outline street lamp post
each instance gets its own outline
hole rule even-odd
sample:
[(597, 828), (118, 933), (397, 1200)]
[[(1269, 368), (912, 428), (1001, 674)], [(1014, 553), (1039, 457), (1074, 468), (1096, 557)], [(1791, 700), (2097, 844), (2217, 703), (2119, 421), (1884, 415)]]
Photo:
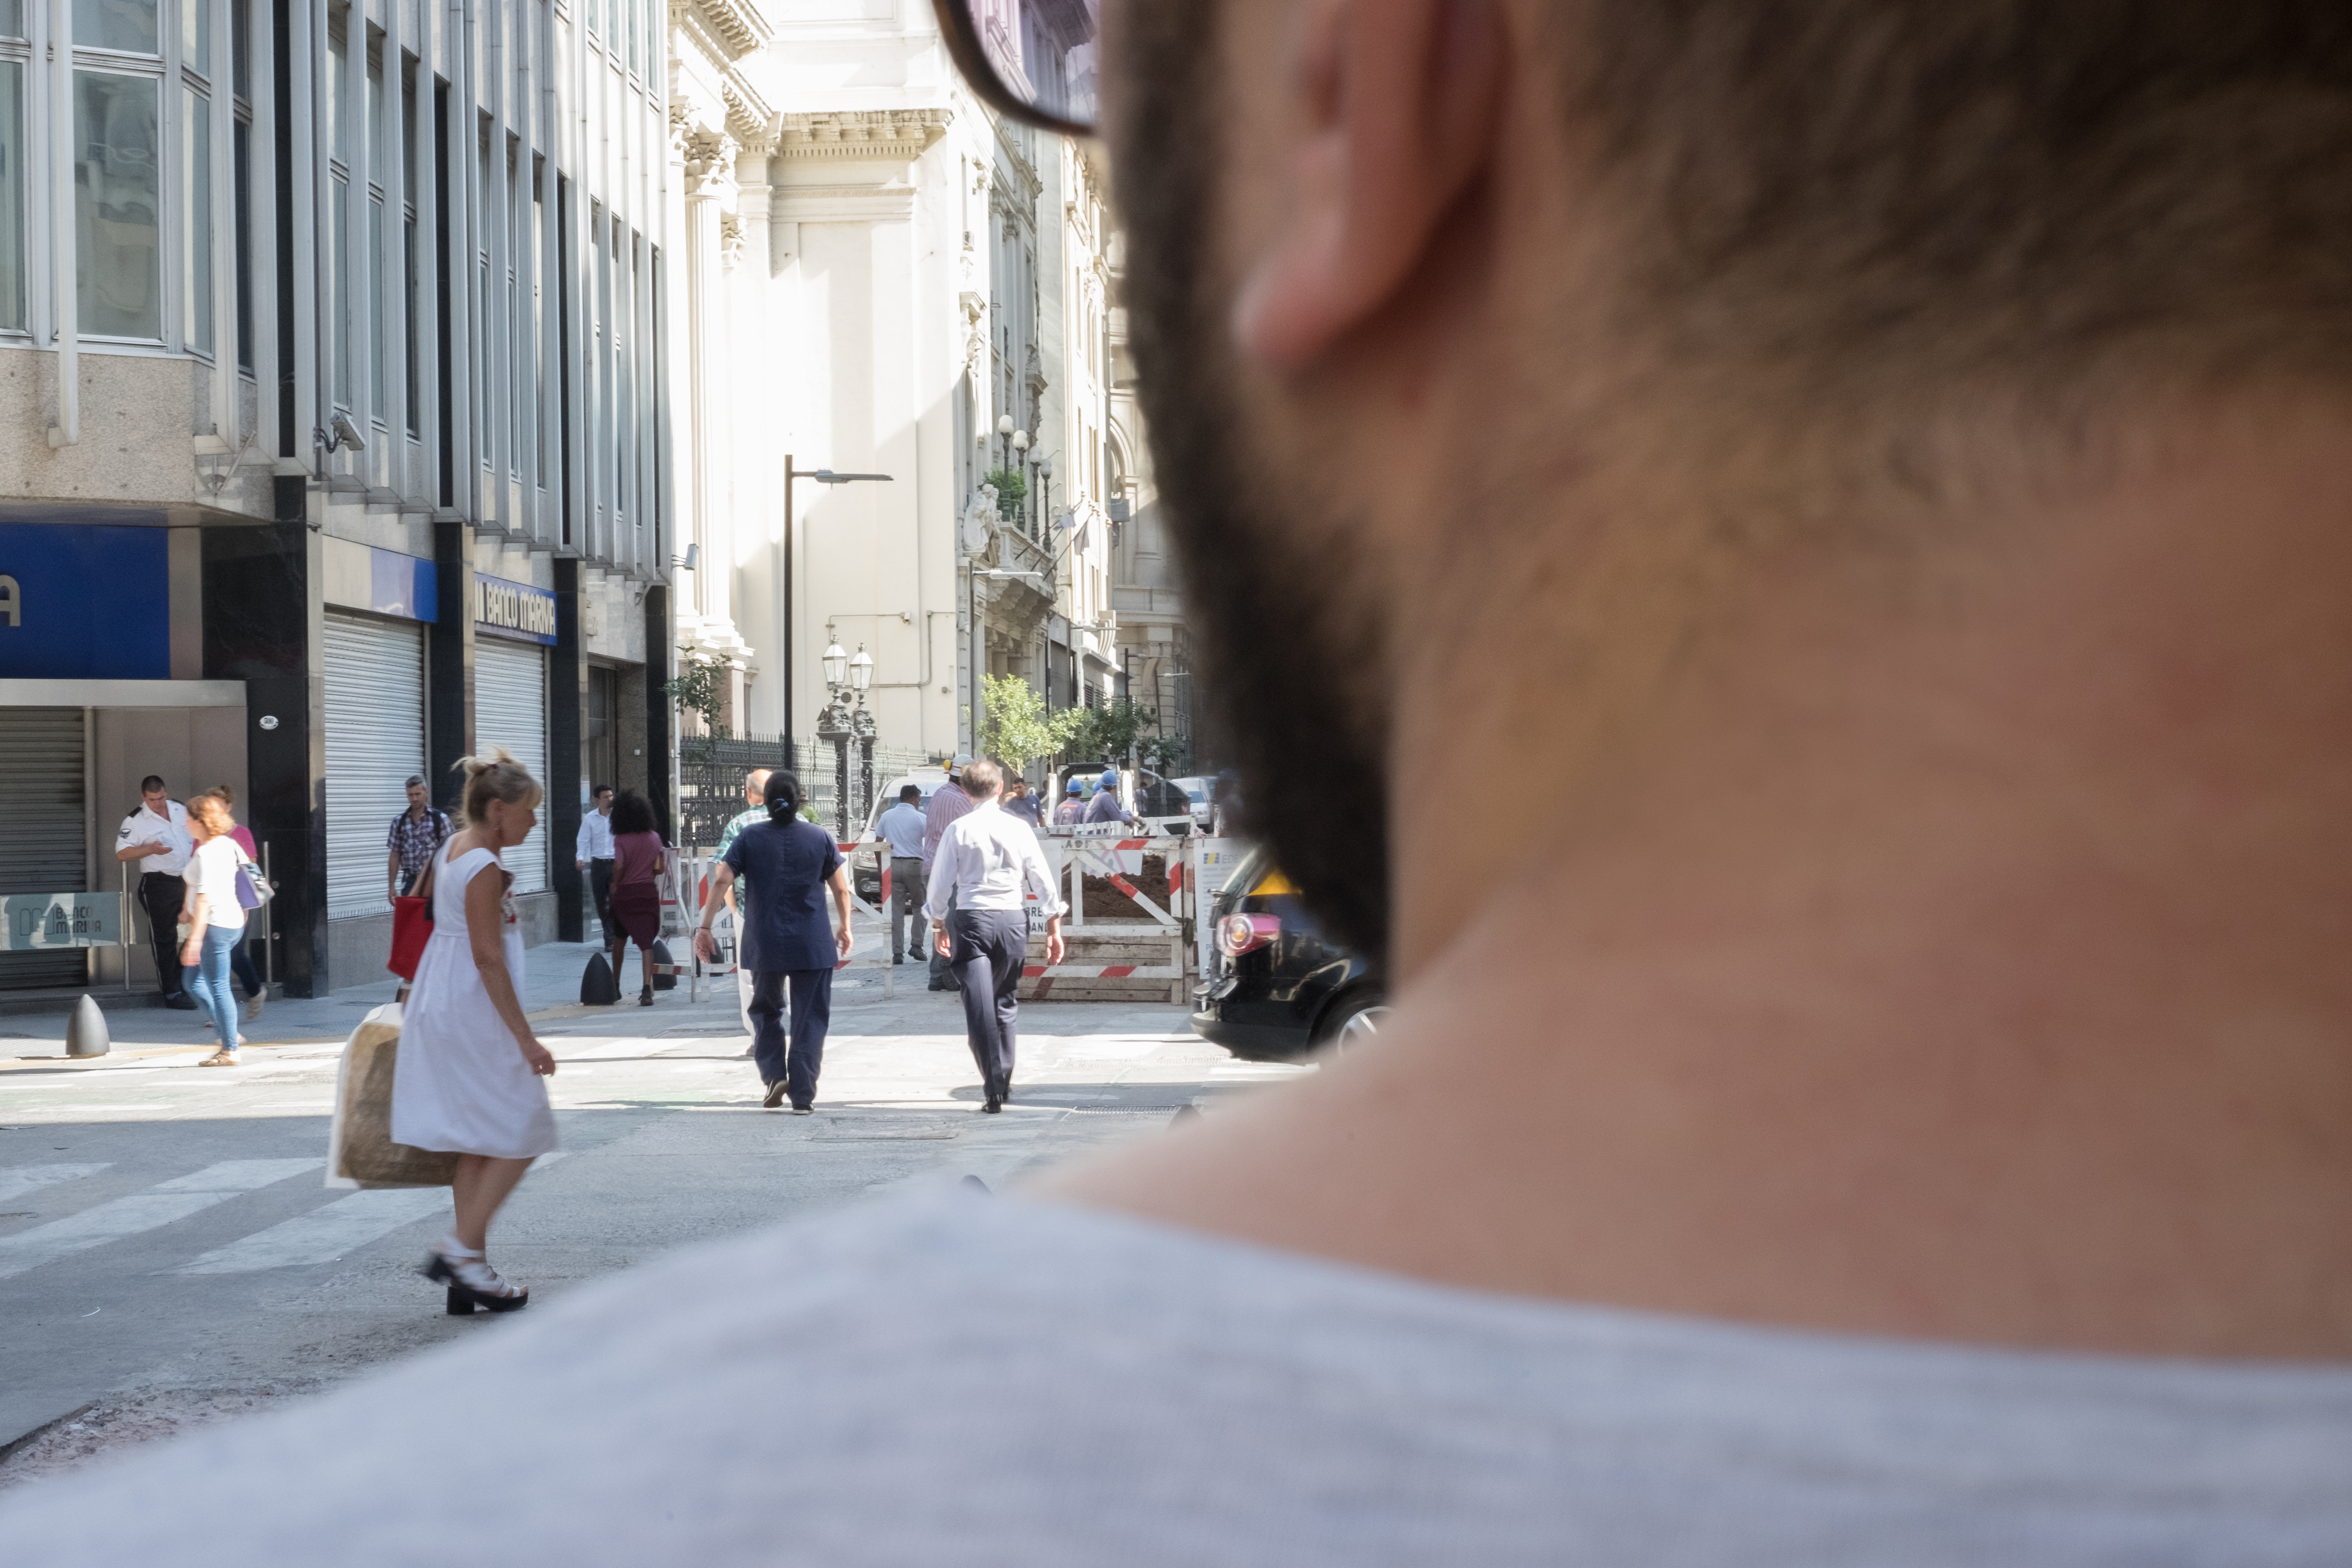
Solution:
[(870, 816), (876, 799), (875, 754), (877, 731), (877, 719), (866, 704), (866, 693), (872, 683), (875, 662), (863, 644), (849, 664), (850, 683), (857, 705), (850, 725), (859, 751), (859, 780), (856, 821), (862, 825)]
[(782, 737), (788, 764), (794, 761), (793, 751), (796, 743), (793, 721), (794, 677), (793, 641), (790, 611), (793, 590), (794, 486), (796, 479), (808, 479), (827, 486), (864, 482), (894, 482), (895, 476), (881, 474), (840, 474), (829, 469), (798, 470), (795, 457), (788, 454), (785, 463), (782, 527), (776, 586), (775, 625), (780, 655)]
[[(840, 841), (848, 842), (855, 823), (862, 825), (870, 813), (874, 795), (874, 755), (877, 731), (877, 721), (866, 704), (876, 662), (862, 644), (854, 658), (835, 641), (831, 641), (821, 659), (830, 700), (818, 718), (818, 738), (835, 747), (836, 817)], [(851, 750), (855, 742), (858, 756), (854, 794)]]

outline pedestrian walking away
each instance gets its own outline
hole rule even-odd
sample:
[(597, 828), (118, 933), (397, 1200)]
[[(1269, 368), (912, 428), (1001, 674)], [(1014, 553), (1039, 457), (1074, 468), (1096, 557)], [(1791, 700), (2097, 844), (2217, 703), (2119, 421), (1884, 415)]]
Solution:
[(557, 1147), (555, 1122), (543, 1079), (556, 1072), (556, 1059), (534, 1036), (520, 1004), (526, 952), (502, 854), (523, 841), (536, 824), (541, 787), (509, 754), (499, 750), (459, 763), (465, 775), (458, 827), (431, 867), (425, 886), (436, 915), (404, 1014), (394, 1085), (391, 1131), (394, 1141), (416, 1149), (456, 1152), (453, 1231), (433, 1247), (421, 1272), (446, 1288), (449, 1312), (510, 1311), (528, 1304), (529, 1290), (502, 1279), (488, 1261), (489, 1223), (536, 1158)]
[[(251, 949), (256, 924), (261, 927), (262, 939), (267, 941), (268, 917), (254, 919), (249, 913), (245, 931), (230, 952), (232, 973), (246, 996), (245, 1022), (255, 1022), (260, 1017), (267, 1001), (267, 987), (252, 959)], [(244, 824), (234, 824), (229, 837), (239, 851), (240, 866), (257, 889), (267, 887), (255, 840)], [(219, 784), (206, 792), (234, 812), (235, 795), (230, 785)]]
[(169, 798), (164, 779), (152, 774), (142, 781), (142, 807), (124, 818), (117, 835), (116, 859), (137, 868), (136, 899), (149, 921), (151, 949), (164, 1005), (176, 1009), (194, 1009), (198, 1003), (186, 994), (183, 982), (178, 930), (187, 891), (182, 878), (194, 847), (185, 806)]
[[(797, 774), (779, 769), (764, 780), (768, 820), (738, 833), (714, 871), (714, 896), (708, 899), (695, 939), (697, 953), (708, 960), (717, 953), (710, 926), (726, 891), (745, 876), (757, 878), (760, 895), (738, 921), (739, 968), (753, 974), (752, 1032), (765, 1108), (775, 1109), (788, 1100), (793, 1114), (810, 1113), (822, 1068), (835, 973), (853, 951), (852, 895), (845, 860), (828, 831), (798, 816), (804, 799)], [(789, 1036), (782, 1024), (788, 995), (790, 1013)], [(826, 894), (831, 893), (835, 919), (827, 921)]]
[(1016, 1051), (1018, 989), (1027, 952), (1026, 890), (1034, 889), (1047, 911), (1046, 949), (1048, 966), (1060, 963), (1066, 951), (1061, 921), (1066, 910), (1036, 837), (1025, 823), (1003, 812), (999, 798), (1003, 773), (993, 762), (980, 762), (964, 770), (965, 787), (974, 802), (971, 810), (947, 828), (936, 851), (925, 910), (933, 923), (935, 950), (953, 967), (961, 989), (970, 1046), (982, 1079), (983, 1111), (996, 1114), (1010, 1098)]
[(924, 951), (928, 923), (920, 911), (924, 897), (924, 842), (928, 826), (919, 785), (909, 784), (900, 788), (898, 800), (877, 820), (877, 832), (889, 850), (891, 882), (887, 911), (889, 923), (892, 963), (902, 963), (910, 947)]
[(610, 937), (612, 923), (609, 907), (614, 864), (614, 834), (611, 822), (615, 795), (613, 785), (599, 784), (592, 788), (593, 809), (583, 815), (576, 839), (575, 868), (589, 874), (593, 906), (607, 941)]
[(659, 879), (665, 868), (667, 847), (659, 832), (650, 803), (632, 790), (618, 794), (612, 816), (614, 870), (611, 893), (610, 956), (617, 993), (627, 942), (635, 940), (641, 953), (643, 983), (638, 1003), (645, 1007), (654, 1005), (655, 957), (653, 948), (659, 936), (661, 915)]
[[(751, 889), (748, 881), (739, 876), (722, 900), (735, 912), (738, 944), (736, 976), (740, 1017), (745, 1036), (754, 1033), (751, 1009), (753, 995), (752, 970), (740, 960), (740, 933), (749, 918)], [(720, 834), (713, 860), (723, 859), (740, 834), (749, 827), (768, 822), (765, 785), (772, 770), (763, 768), (752, 770), (746, 777), (745, 796), (747, 809), (731, 818)], [(714, 906), (722, 901), (716, 891), (705, 893), (706, 900)]]
[(431, 804), (424, 778), (413, 775), (406, 780), (407, 807), (392, 820), (387, 837), (387, 903), (398, 897), (411, 896), (419, 879), (455, 829), (447, 814)]
[(226, 805), (215, 795), (197, 795), (187, 805), (187, 821), (195, 846), (183, 872), (185, 931), (178, 955), (187, 991), (210, 1017), (220, 1043), (216, 1052), (197, 1064), (205, 1067), (233, 1067), (238, 1065), (238, 1009), (231, 980), (231, 952), (245, 934), (246, 912), (237, 895), (236, 879), (243, 861), (231, 833), (235, 825)]
[[(938, 847), (949, 826), (971, 811), (973, 803), (962, 784), (963, 772), (973, 763), (970, 756), (959, 754), (950, 764), (948, 783), (933, 794), (926, 812), (922, 869), (924, 885), (929, 889)], [(957, 983), (954, 973), (945, 957), (935, 950), (929, 956), (928, 990), (941, 992), (956, 988)]]

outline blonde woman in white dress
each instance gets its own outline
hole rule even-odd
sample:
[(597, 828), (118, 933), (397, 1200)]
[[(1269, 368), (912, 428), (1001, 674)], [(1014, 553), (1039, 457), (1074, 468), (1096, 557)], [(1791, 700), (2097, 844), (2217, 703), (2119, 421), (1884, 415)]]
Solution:
[(430, 895), (435, 921), (404, 1008), (393, 1099), (391, 1137), (413, 1148), (457, 1152), (454, 1232), (436, 1245), (421, 1271), (446, 1286), (449, 1312), (510, 1311), (528, 1304), (529, 1291), (500, 1279), (486, 1258), (488, 1223), (536, 1157), (557, 1147), (554, 1121), (543, 1079), (554, 1075), (556, 1060), (533, 1035), (520, 1001), (525, 952), (500, 855), (522, 841), (535, 825), (542, 789), (513, 758), (502, 750), (460, 763), (466, 774), (459, 829), (434, 860)]

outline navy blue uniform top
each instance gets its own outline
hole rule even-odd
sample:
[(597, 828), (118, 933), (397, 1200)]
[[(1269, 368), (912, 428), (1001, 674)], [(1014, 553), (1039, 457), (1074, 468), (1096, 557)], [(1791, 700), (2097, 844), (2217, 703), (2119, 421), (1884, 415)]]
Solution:
[(798, 819), (785, 824), (757, 823), (743, 829), (721, 858), (754, 889), (743, 929), (743, 963), (753, 972), (832, 970), (838, 965), (838, 952), (825, 908), (825, 884), (845, 860), (831, 835), (816, 824)]

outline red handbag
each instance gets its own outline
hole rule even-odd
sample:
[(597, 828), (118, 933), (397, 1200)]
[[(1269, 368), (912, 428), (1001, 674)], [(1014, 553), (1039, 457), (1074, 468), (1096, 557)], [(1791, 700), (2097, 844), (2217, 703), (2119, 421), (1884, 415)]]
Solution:
[(424, 951), (433, 931), (432, 895), (441, 856), (436, 853), (415, 895), (398, 896), (394, 899), (394, 926), (392, 948), (387, 968), (404, 981), (413, 982)]

